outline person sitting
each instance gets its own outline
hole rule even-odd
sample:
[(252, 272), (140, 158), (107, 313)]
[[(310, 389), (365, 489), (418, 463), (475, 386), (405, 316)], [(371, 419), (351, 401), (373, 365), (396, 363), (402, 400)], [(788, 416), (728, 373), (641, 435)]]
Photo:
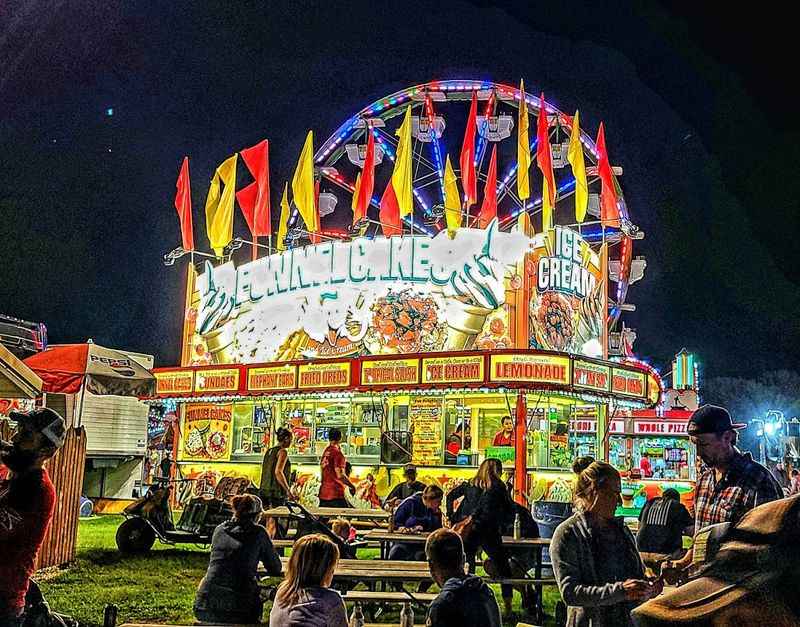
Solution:
[(334, 542), (321, 534), (310, 534), (299, 539), (294, 543), (291, 557), (287, 565), (285, 578), (278, 588), (270, 614), (269, 627), (347, 627), (347, 616), (344, 602), (340, 594), (330, 588), (336, 565), (339, 559), (339, 550)]
[(341, 518), (337, 518), (330, 522), (331, 529), (334, 534), (340, 538), (343, 542), (348, 543), (352, 542), (355, 538), (356, 530), (350, 523), (348, 520)]
[(644, 575), (644, 566), (637, 550), (634, 538), (621, 519), (615, 517), (615, 510), (621, 499), (621, 479), (618, 471), (607, 462), (595, 461), (586, 466), (587, 458), (581, 458), (572, 466), (578, 477), (574, 492), (576, 513), (556, 527), (550, 550), (554, 573), (562, 599), (567, 605), (567, 624), (572, 626), (619, 627), (632, 626), (630, 612), (636, 604), (660, 594), (661, 585), (648, 583)]
[(261, 498), (246, 494), (233, 497), (231, 502), (234, 514), (232, 519), (217, 526), (213, 532), (208, 569), (198, 588), (194, 603), (194, 614), (199, 621), (221, 623), (259, 623), (264, 606), (259, 595), (257, 569), (260, 561), (269, 575), (281, 575), (282, 565), (265, 528), (255, 523), (263, 510)]
[[(437, 485), (428, 485), (422, 492), (418, 492), (404, 500), (394, 512), (394, 519), (395, 529), (402, 533), (410, 531), (425, 532), (433, 531), (442, 527), (441, 503), (443, 498), (443, 490)], [(415, 544), (401, 542), (393, 545), (389, 553), (389, 559), (396, 560), (424, 560), (424, 550)]]
[(404, 481), (394, 486), (384, 501), (384, 507), (390, 510), (395, 508), (402, 501), (416, 493), (424, 490), (427, 485), (417, 480), (417, 470), (415, 466), (411, 464), (407, 464), (403, 470)]
[(686, 535), (693, 535), (693, 528), (694, 522), (686, 507), (680, 501), (680, 495), (677, 490), (670, 488), (664, 491), (662, 496), (651, 499), (644, 506), (639, 517), (639, 528), (637, 536), (637, 544), (639, 552), (672, 555), (674, 560), (682, 557), (682, 536), (687, 527), (692, 527)]
[(499, 608), (494, 594), (487, 584), (478, 576), (465, 574), (465, 556), (462, 541), (459, 535), (448, 529), (439, 529), (429, 536), (425, 545), (425, 552), (432, 578), (441, 589), (437, 596), (430, 605), (427, 616), (427, 625), (431, 627), (463, 627), (467, 625), (480, 625), (484, 627), (500, 627), (502, 623)]

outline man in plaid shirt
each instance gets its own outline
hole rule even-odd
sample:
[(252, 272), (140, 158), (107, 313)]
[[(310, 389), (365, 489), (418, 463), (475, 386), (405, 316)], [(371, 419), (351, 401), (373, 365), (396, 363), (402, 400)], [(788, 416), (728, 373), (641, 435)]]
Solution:
[[(712, 405), (704, 405), (694, 412), (689, 421), (687, 430), (692, 443), (696, 445), (698, 455), (706, 466), (697, 482), (695, 496), (695, 534), (703, 528), (714, 524), (728, 522), (735, 524), (750, 510), (767, 502), (783, 498), (783, 491), (772, 475), (764, 466), (753, 460), (749, 452), (742, 452), (737, 448), (738, 430), (744, 428), (745, 424), (732, 422), (729, 412), (724, 408)], [(682, 560), (664, 564), (667, 571), (684, 571), (692, 564), (694, 551), (690, 549)]]

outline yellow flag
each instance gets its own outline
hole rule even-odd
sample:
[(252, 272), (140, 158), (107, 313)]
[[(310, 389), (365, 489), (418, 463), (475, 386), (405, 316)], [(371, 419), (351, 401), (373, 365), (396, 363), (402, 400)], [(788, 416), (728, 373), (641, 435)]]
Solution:
[(406, 110), (403, 121), (396, 133), (399, 137), (397, 152), (391, 182), (397, 201), (401, 218), (412, 214), (413, 209), (412, 176), (412, 152), (413, 148), (411, 138), (411, 106), (409, 105)]
[(579, 112), (576, 110), (573, 121), (567, 156), (568, 161), (571, 165), (573, 174), (575, 178), (575, 215), (577, 223), (582, 223), (585, 218), (588, 202), (588, 189), (584, 159), (582, 147), (580, 139)]
[(521, 79), (520, 86), (520, 96), (518, 126), (518, 158), (517, 187), (518, 195), (521, 200), (527, 200), (530, 196), (530, 190), (529, 171), (531, 162), (530, 147), (528, 128), (528, 116), (527, 103), (525, 98), (524, 83)]
[(351, 205), (354, 215), (354, 223), (356, 220), (356, 215), (355, 215), (358, 203), (358, 198), (361, 182), (361, 172), (358, 172), (356, 180), (354, 187), (352, 200)]
[[(205, 206), (206, 226), (209, 242), (217, 256), (222, 256), (224, 248), (232, 240), (236, 175), (237, 154), (235, 154), (218, 166), (212, 179)], [(224, 189), (220, 193), (220, 185), (224, 184)]]
[(315, 189), (313, 167), (313, 131), (309, 131), (292, 180), (292, 187), (294, 202), (306, 226), (309, 233), (317, 233), (320, 227), (315, 200)]
[(286, 182), (284, 188), (282, 198), (280, 203), (281, 209), (277, 239), (277, 249), (281, 251), (285, 250), (285, 241), (287, 234), (289, 215), (290, 209), (288, 199), (288, 182)]
[(457, 182), (456, 176), (454, 172), (448, 155), (446, 159), (444, 178), (444, 188), (445, 195), (444, 202), (446, 223), (448, 234), (451, 239), (455, 236), (456, 231), (460, 228), (462, 220), (462, 214), (460, 197)]

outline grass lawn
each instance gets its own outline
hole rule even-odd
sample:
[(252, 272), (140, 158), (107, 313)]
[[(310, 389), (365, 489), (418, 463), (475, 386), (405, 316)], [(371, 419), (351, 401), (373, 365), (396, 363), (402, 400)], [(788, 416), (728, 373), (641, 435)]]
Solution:
[[(109, 515), (79, 520), (77, 557), (72, 566), (65, 570), (44, 574), (37, 577), (44, 594), (54, 611), (71, 615), (85, 626), (102, 626), (104, 608), (108, 604), (118, 605), (118, 623), (139, 622), (193, 624), (192, 605), (195, 591), (206, 569), (208, 558), (207, 549), (185, 545), (179, 548), (163, 545), (157, 542), (150, 554), (139, 557), (123, 556), (117, 551), (114, 536), (122, 517)], [(545, 608), (551, 616), (557, 596), (557, 590), (545, 587)], [(504, 624), (514, 626), (518, 620), (525, 620), (518, 611), (519, 595), (515, 594), (516, 617)], [(396, 614), (386, 614), (380, 620), (398, 619)], [(500, 598), (499, 586), (494, 593)], [(268, 607), (264, 615), (268, 618)]]

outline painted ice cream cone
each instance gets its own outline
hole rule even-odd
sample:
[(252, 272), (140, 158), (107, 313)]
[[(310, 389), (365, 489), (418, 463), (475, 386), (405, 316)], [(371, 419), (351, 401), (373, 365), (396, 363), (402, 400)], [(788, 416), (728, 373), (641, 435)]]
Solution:
[(218, 364), (227, 363), (232, 363), (234, 360), (233, 348), (236, 334), (234, 325), (232, 320), (228, 320), (224, 325), (213, 330), (204, 336), (207, 345), (212, 358), (212, 363)]
[(478, 335), (482, 330), (488, 317), (495, 309), (466, 303), (453, 299), (447, 299), (445, 309), (446, 321), (448, 328), (447, 340), (444, 350), (467, 350), (471, 349)]

